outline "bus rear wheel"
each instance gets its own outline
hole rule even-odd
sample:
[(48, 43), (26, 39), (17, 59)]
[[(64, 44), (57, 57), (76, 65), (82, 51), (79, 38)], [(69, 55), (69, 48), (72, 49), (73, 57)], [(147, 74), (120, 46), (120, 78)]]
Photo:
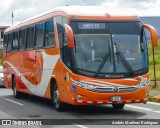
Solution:
[(55, 108), (57, 111), (61, 111), (64, 110), (64, 103), (60, 101), (59, 92), (57, 84), (55, 84), (55, 85), (51, 87), (51, 97), (52, 103)]
[(125, 105), (126, 104), (112, 104), (113, 108), (116, 109), (123, 109)]
[(12, 79), (12, 83), (13, 93), (15, 98), (20, 98), (21, 96), (20, 92), (18, 90), (17, 92), (16, 86), (16, 82), (15, 78)]

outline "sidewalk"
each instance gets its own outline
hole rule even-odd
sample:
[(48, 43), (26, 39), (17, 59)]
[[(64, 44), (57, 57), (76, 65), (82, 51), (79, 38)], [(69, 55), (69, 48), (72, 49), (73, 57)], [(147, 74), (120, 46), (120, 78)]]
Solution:
[(158, 102), (160, 103), (160, 91), (156, 90), (150, 90), (149, 93), (149, 101)]
[(149, 93), (150, 95), (155, 96), (160, 96), (160, 91), (156, 90), (150, 90)]

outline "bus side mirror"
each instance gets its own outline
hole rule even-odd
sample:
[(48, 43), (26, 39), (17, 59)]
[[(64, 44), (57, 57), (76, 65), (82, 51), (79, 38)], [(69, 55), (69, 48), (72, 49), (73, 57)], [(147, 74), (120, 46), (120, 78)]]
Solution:
[(145, 24), (142, 26), (150, 31), (151, 39), (152, 46), (154, 47), (158, 45), (158, 36), (157, 32), (154, 27), (150, 26), (152, 25)]
[(72, 29), (68, 24), (64, 24), (66, 35), (67, 40), (68, 44), (69, 49), (70, 48), (74, 48), (75, 47), (74, 42), (74, 35)]

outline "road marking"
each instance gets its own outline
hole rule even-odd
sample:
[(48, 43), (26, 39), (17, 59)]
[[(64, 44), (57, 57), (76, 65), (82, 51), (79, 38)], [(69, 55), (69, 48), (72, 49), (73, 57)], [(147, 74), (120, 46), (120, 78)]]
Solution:
[(160, 113), (160, 110), (157, 110), (153, 112)]
[(153, 109), (149, 108), (141, 107), (132, 105), (126, 104), (126, 107), (134, 108), (137, 109), (149, 111), (153, 111)]
[(88, 128), (88, 127), (81, 125), (73, 123), (73, 125), (74, 125), (81, 128)]
[(138, 109), (147, 111), (151, 112), (160, 113), (160, 110), (154, 110), (150, 108), (141, 107), (132, 105), (126, 104), (126, 108), (127, 107)]
[(23, 106), (25, 104), (22, 104), (18, 102), (5, 98), (4, 99), (6, 100), (19, 105)]
[(147, 102), (147, 104), (158, 105), (160, 105), (160, 103), (151, 102)]

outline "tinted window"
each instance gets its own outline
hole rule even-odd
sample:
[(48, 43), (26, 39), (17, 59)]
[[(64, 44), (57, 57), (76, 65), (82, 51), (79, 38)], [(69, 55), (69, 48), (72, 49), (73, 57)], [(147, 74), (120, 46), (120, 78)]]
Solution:
[(133, 35), (135, 34), (138, 35), (136, 34), (140, 35), (141, 33), (141, 23), (139, 22), (124, 22), (122, 23), (110, 23), (111, 33), (114, 34), (132, 34)]
[(12, 39), (12, 33), (9, 34), (9, 35), (7, 47), (7, 52), (11, 51), (11, 47)]
[(62, 46), (63, 42), (63, 35), (64, 31), (63, 20), (62, 16), (57, 16), (56, 19), (56, 25), (58, 33), (58, 38), (60, 51), (61, 53), (61, 57), (63, 57), (63, 53), (62, 48), (63, 44)]
[(35, 46), (38, 47), (42, 47), (43, 46), (44, 38), (44, 24), (42, 23), (37, 25), (36, 26), (36, 41)]
[(8, 34), (5, 34), (4, 37), (4, 45), (7, 45), (8, 41)]
[(25, 49), (26, 41), (26, 29), (22, 29), (21, 31), (20, 29), (19, 36), (19, 49), (21, 50)]
[(71, 66), (71, 55), (69, 47), (68, 49), (67, 37), (66, 39), (66, 34), (64, 34), (63, 43), (63, 60), (64, 62), (67, 66), (68, 67), (70, 68)]
[(49, 20), (51, 21), (47, 21), (45, 24), (45, 45), (46, 47), (51, 46), (55, 46), (54, 35), (54, 31), (53, 20)]
[(19, 49), (22, 49), (22, 30), (20, 30), (19, 33)]
[(14, 32), (13, 35), (12, 50), (14, 51), (18, 50), (18, 32)]
[(31, 27), (27, 28), (27, 49), (33, 48), (34, 44), (34, 27)]
[(69, 24), (69, 20), (68, 19), (64, 17), (59, 16), (57, 17), (56, 18), (56, 24), (58, 33), (59, 45), (61, 55), (62, 61), (63, 59), (64, 65), (65, 63), (67, 67), (71, 68), (72, 64), (71, 63), (71, 57), (70, 48), (69, 50), (68, 45), (65, 32), (64, 25), (65, 24)]
[(4, 36), (4, 40), (3, 51), (6, 52), (7, 45), (8, 41), (8, 34), (5, 34)]

